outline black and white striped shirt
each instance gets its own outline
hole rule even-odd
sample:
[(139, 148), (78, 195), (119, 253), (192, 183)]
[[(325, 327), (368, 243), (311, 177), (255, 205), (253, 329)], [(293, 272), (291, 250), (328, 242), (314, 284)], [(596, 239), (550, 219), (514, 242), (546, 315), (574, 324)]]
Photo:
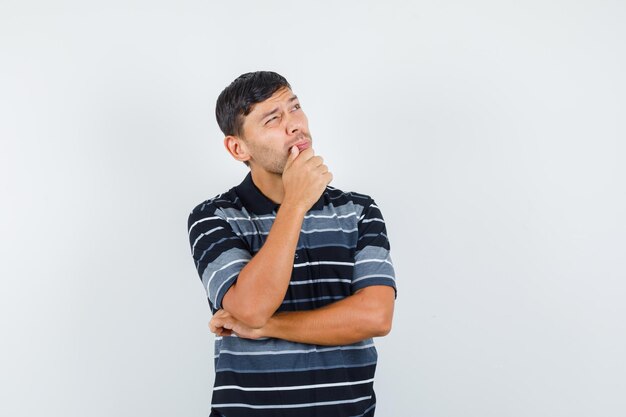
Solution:
[[(215, 363), (216, 377), (213, 391), (212, 408), (226, 417), (244, 417), (280, 416), (369, 417), (374, 415), (375, 401), (373, 382), (377, 359), (377, 354), (372, 338), (346, 346), (318, 346), (271, 338), (253, 340), (231, 337), (215, 337)], [(395, 277), (384, 220), (376, 203), (369, 196), (328, 187), (318, 201), (305, 215), (296, 251), (290, 284), (283, 302), (278, 311), (291, 311), (316, 309), (351, 295), (359, 289), (373, 285), (384, 285), (396, 288)], [(261, 248), (267, 237), (279, 207), (260, 192), (249, 173), (242, 183), (227, 192), (199, 204), (191, 213), (188, 220), (188, 229), (192, 255), (213, 312), (220, 309), (224, 295), (237, 278), (240, 271)]]

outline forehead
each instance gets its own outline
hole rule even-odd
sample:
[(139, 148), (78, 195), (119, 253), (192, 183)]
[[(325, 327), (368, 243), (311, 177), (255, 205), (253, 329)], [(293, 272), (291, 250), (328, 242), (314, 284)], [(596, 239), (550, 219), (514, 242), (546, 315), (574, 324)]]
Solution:
[(254, 105), (250, 114), (256, 113), (260, 113), (273, 107), (277, 106), (279, 103), (290, 100), (294, 95), (290, 88), (282, 87), (273, 94), (272, 96), (265, 100)]

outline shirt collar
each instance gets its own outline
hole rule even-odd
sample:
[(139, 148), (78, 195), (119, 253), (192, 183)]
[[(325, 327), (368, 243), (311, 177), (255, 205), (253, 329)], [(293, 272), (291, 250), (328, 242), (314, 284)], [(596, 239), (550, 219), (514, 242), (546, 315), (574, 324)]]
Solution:
[[(267, 214), (276, 212), (279, 209), (280, 205), (272, 201), (261, 192), (253, 182), (251, 172), (249, 172), (242, 182), (237, 186), (235, 187), (235, 191), (241, 200), (245, 208), (256, 214)], [(322, 210), (324, 205), (324, 192), (310, 210)]]

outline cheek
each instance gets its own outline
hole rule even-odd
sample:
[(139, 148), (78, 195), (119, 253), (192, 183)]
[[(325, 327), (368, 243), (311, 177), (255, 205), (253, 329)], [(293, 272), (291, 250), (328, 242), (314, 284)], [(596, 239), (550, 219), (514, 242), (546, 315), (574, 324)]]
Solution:
[(305, 115), (303, 111), (302, 114), (302, 122), (307, 128), (308, 130), (308, 119), (306, 115)]

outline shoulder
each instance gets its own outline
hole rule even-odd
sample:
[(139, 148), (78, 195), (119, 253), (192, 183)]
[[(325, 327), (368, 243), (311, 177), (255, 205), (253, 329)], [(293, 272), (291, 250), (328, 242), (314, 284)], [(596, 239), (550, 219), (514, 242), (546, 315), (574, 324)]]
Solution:
[(325, 193), (328, 202), (336, 207), (347, 205), (352, 206), (358, 215), (367, 210), (373, 205), (375, 205), (374, 199), (369, 195), (353, 191), (344, 191), (334, 187), (327, 186)]
[(208, 216), (216, 216), (223, 217), (224, 210), (233, 209), (238, 209), (241, 205), (240, 201), (233, 188), (232, 189), (205, 200), (194, 207), (189, 214), (189, 224), (193, 224), (198, 218), (202, 218)]

